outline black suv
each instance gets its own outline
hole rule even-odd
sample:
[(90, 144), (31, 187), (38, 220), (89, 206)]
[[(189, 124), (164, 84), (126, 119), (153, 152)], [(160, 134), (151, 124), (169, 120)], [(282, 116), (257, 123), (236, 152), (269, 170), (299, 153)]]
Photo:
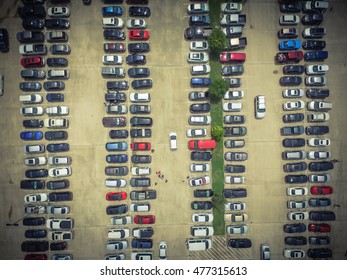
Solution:
[(73, 193), (71, 192), (52, 192), (50, 193), (49, 194), (49, 201), (72, 201), (73, 199)]

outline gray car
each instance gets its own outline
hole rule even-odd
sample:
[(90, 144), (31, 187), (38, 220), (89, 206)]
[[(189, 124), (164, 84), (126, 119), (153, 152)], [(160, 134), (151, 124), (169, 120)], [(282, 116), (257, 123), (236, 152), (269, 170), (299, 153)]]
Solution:
[(247, 160), (248, 156), (246, 152), (229, 152), (225, 153), (224, 157), (226, 161), (243, 161)]
[(131, 186), (134, 187), (149, 187), (151, 185), (151, 181), (150, 178), (131, 178), (130, 183)]
[(234, 136), (232, 137), (239, 136), (243, 136), (247, 134), (247, 128), (243, 126), (236, 126), (232, 127), (224, 127), (224, 135), (225, 137), (229, 137)]
[(127, 175), (128, 173), (128, 167), (126, 166), (108, 166), (106, 167), (105, 168), (105, 174), (111, 176), (120, 176)]
[(43, 88), (42, 87), (41, 83), (37, 82), (21, 82), (19, 85), (20, 90), (25, 91), (39, 91)]

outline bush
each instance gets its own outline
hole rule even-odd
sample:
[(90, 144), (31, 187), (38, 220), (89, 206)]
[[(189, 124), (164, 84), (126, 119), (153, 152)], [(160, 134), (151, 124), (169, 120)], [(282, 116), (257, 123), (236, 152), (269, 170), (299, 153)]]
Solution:
[(211, 52), (215, 54), (219, 54), (222, 51), (227, 48), (227, 40), (226, 36), (222, 31), (220, 28), (214, 28), (211, 34), (208, 39), (209, 47)]
[(211, 101), (217, 102), (220, 101), (224, 94), (229, 88), (228, 82), (224, 80), (221, 78), (215, 78), (217, 79), (212, 79), (211, 85), (209, 89), (210, 97)]
[(223, 127), (219, 125), (215, 125), (217, 126), (213, 126), (211, 132), (212, 138), (218, 142), (219, 141), (223, 139), (224, 131)]

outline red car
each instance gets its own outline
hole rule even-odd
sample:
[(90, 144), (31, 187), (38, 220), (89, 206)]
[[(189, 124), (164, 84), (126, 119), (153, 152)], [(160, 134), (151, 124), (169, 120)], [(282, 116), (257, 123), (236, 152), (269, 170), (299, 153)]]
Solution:
[(232, 62), (241, 63), (245, 62), (246, 58), (246, 54), (244, 53), (240, 53), (226, 52), (222, 52), (220, 55), (220, 62), (223, 63), (228, 63)]
[(24, 260), (47, 260), (47, 255), (45, 254), (28, 254), (27, 256), (26, 254)]
[(135, 225), (136, 224), (154, 224), (155, 222), (155, 216), (153, 215), (136, 215), (134, 218)]
[(311, 192), (311, 194), (316, 195), (324, 195), (333, 194), (333, 187), (329, 186), (312, 186), (310, 190)]
[(104, 43), (104, 51), (110, 53), (118, 53), (125, 52), (126, 48), (124, 44), (122, 43)]
[(148, 40), (150, 36), (149, 37), (149, 32), (146, 30), (132, 30), (128, 32), (128, 35), (129, 39), (134, 40)]
[(188, 148), (191, 150), (204, 149), (202, 150), (209, 149), (214, 149), (216, 146), (216, 141), (214, 140), (190, 140), (188, 143)]
[(330, 232), (331, 230), (331, 228), (329, 224), (325, 224), (323, 223), (321, 224), (309, 224), (308, 229), (311, 232)]
[(42, 67), (46, 66), (45, 65), (45, 59), (42, 57), (26, 57), (21, 59), (21, 65), (25, 68)]
[(276, 60), (278, 63), (295, 62), (300, 62), (304, 57), (304, 55), (302, 51), (294, 51), (290, 52), (280, 52), (276, 54)]
[(133, 142), (132, 144), (131, 142), (131, 146), (130, 144), (132, 150), (135, 151), (146, 151), (151, 150), (151, 144), (148, 142)]
[(108, 192), (106, 195), (106, 200), (109, 201), (114, 201), (125, 200), (127, 197), (127, 193), (125, 192)]

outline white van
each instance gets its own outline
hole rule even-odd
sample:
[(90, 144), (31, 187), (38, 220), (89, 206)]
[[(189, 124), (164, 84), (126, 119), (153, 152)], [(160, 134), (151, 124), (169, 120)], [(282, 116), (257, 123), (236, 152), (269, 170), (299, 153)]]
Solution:
[(150, 211), (150, 204), (148, 203), (131, 203), (130, 206), (130, 211), (137, 212), (146, 212)]
[(50, 79), (69, 79), (70, 75), (69, 71), (64, 69), (65, 70), (57, 70), (51, 69), (53, 70), (48, 70), (47, 74), (47, 78)]
[(212, 248), (212, 240), (208, 238), (200, 239), (194, 239), (190, 238), (192, 239), (187, 239), (186, 242), (187, 249), (190, 251), (203, 251)]
[(212, 236), (214, 234), (214, 230), (212, 226), (192, 226), (191, 229), (191, 235), (194, 236), (203, 237)]
[(4, 75), (2, 74), (0, 74), (0, 95), (1, 97), (4, 93)]
[(19, 101), (23, 103), (23, 104), (27, 104), (42, 103), (43, 99), (41, 95), (37, 94), (27, 94), (25, 95), (20, 95), (19, 97)]

